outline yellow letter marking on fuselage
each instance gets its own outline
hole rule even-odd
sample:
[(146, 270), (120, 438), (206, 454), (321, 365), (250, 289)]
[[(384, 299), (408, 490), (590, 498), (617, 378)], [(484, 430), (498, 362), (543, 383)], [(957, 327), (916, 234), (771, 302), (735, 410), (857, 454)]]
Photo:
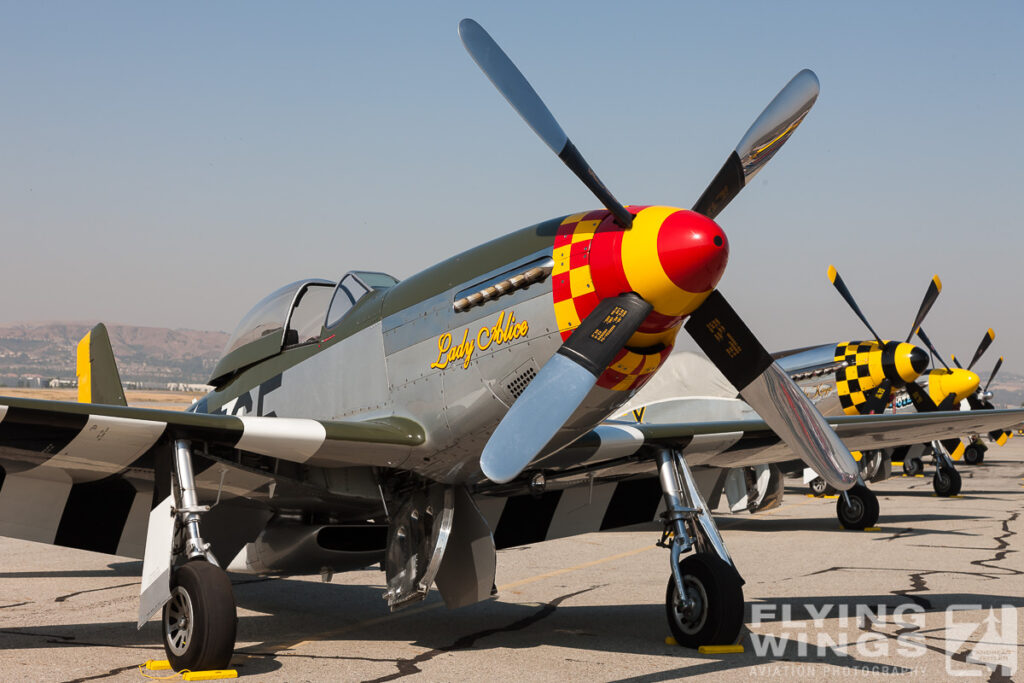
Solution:
[(506, 320), (506, 312), (502, 310), (494, 326), (480, 328), (474, 337), (470, 338), (468, 328), (464, 331), (459, 344), (455, 346), (452, 333), (447, 332), (438, 337), (438, 359), (429, 366), (434, 369), (445, 369), (454, 361), (462, 359), (462, 368), (468, 368), (473, 354), (477, 350), (483, 351), (494, 345), (501, 345), (526, 336), (529, 330), (528, 321), (516, 321), (514, 313), (509, 313)]

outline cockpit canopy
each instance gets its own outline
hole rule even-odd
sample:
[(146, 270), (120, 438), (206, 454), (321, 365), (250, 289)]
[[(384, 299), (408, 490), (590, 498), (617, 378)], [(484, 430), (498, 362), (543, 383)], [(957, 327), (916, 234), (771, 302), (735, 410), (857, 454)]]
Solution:
[(258, 302), (242, 319), (229, 339), (224, 352), (209, 382), (216, 386), (236, 370), (277, 354), (285, 349), (318, 341), (324, 329), (335, 327), (359, 299), (376, 290), (388, 289), (399, 281), (383, 272), (349, 271), (338, 283), (321, 279), (300, 280), (281, 287)]

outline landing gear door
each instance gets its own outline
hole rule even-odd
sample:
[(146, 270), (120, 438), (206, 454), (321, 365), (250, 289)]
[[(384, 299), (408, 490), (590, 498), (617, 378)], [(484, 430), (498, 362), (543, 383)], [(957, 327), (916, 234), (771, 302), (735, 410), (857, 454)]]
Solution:
[(465, 487), (458, 487), (455, 492), (455, 513), (452, 531), (435, 583), (443, 598), (447, 608), (451, 609), (475, 603), (493, 595), (496, 561), (496, 552), (493, 538), (490, 528)]
[(170, 582), (172, 567), (172, 548), (174, 529), (173, 497), (169, 496), (150, 512), (145, 548), (139, 608), (138, 625), (139, 630), (170, 599)]

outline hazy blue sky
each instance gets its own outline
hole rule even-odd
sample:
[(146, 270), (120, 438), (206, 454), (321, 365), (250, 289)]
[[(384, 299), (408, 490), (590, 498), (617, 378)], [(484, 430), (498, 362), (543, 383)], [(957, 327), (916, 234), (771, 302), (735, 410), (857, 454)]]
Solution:
[(825, 278), (829, 262), (836, 265), (882, 336), (904, 337), (931, 275), (938, 272), (945, 288), (925, 327), (944, 352), (969, 357), (986, 327), (996, 327), (995, 351), (980, 364), (985, 377), (1000, 352), (1011, 370), (1024, 373), (1024, 324), (1020, 317), (1024, 132), (1024, 2), (907, 2), (807, 3), (609, 2), (211, 2), (0, 2), (0, 201), (3, 236), (0, 322), (64, 319), (229, 330), (255, 301), (277, 286), (306, 276), (337, 277), (348, 269), (378, 269), (403, 277), (465, 248), (546, 218), (595, 207), (597, 203), (510, 109), (464, 51), (455, 31), (461, 17), (475, 17), (510, 54), (614, 193), (626, 203), (690, 206), (767, 101), (803, 66), (817, 71), (822, 89), (818, 103), (786, 147), (718, 219), (731, 238), (732, 254), (721, 288), (770, 349), (779, 349), (867, 335)]

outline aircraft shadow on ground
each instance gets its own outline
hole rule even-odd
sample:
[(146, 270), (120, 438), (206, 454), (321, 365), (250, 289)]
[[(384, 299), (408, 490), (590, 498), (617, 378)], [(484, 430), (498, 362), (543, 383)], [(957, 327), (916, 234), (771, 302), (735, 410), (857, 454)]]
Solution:
[[(728, 517), (715, 517), (722, 531), (737, 530), (763, 532), (794, 531), (808, 531), (861, 533), (840, 529), (838, 520), (834, 517), (824, 518), (819, 517), (807, 518), (783, 518), (764, 516), (759, 518), (756, 514), (746, 518)], [(946, 514), (886, 514), (883, 509), (877, 524), (884, 529), (896, 523), (904, 524), (943, 521), (961, 523), (966, 520), (978, 519), (985, 520), (990, 518), (976, 515)], [(925, 529), (921, 533), (953, 533), (950, 531), (939, 529)]]
[[(278, 671), (291, 658), (357, 661), (394, 664), (397, 671), (413, 672), (432, 657), (461, 650), (526, 649), (542, 644), (561, 648), (642, 655), (677, 656), (687, 659), (686, 665), (658, 674), (646, 674), (641, 680), (663, 680), (702, 673), (743, 669), (775, 661), (789, 660), (800, 644), (783, 633), (775, 645), (789, 655), (756, 654), (749, 631), (744, 633), (745, 654), (707, 655), (663, 643), (668, 632), (663, 604), (597, 605), (564, 604), (598, 587), (564, 587), (564, 594), (546, 603), (516, 603), (493, 600), (447, 612), (436, 594), (410, 611), (389, 615), (380, 595), (381, 586), (354, 586), (279, 579), (236, 583), (236, 597), (240, 610), (238, 638), (240, 645), (232, 665), (245, 675)], [(992, 594), (921, 592), (910, 596), (894, 593), (874, 595), (788, 597), (784, 600), (749, 601), (744, 614), (748, 624), (756, 608), (762, 624), (780, 620), (811, 621), (826, 603), (834, 606), (825, 619), (836, 617), (838, 606), (845, 606), (852, 621), (859, 606), (868, 606), (874, 613), (881, 604), (889, 608), (926, 599), (925, 613), (939, 612), (952, 604), (1024, 607), (1024, 599)], [(153, 621), (137, 632), (132, 621), (96, 624), (57, 624), (34, 627), (0, 628), (0, 647), (21, 649), (95, 645), (139, 650), (140, 661), (161, 652), (159, 621)], [(410, 658), (387, 658), (361, 653), (357, 641), (409, 643), (423, 649)], [(878, 664), (856, 658), (856, 654), (828, 648), (805, 661), (856, 669)], [(337, 647), (317, 648), (299, 645), (306, 642), (336, 643)]]
[(109, 564), (106, 569), (92, 569), (82, 570), (66, 569), (10, 572), (0, 572), (0, 579), (37, 578), (102, 578), (119, 577), (140, 578), (142, 573), (142, 561), (128, 561)]

